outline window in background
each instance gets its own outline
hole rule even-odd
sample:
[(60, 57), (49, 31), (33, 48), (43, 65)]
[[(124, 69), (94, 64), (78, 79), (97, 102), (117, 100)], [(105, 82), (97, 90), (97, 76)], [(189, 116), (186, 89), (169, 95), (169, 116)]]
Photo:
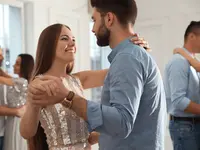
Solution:
[[(107, 47), (99, 47), (96, 43), (96, 38), (94, 34), (95, 33), (90, 32), (90, 41), (91, 57), (91, 69), (94, 70), (99, 70), (109, 68), (110, 64), (107, 59), (107, 57), (111, 51), (110, 47), (109, 46)], [(96, 88), (92, 89), (92, 100), (97, 101), (95, 102), (99, 102), (101, 97), (101, 90), (102, 88), (100, 87), (98, 88)], [(92, 30), (93, 24), (93, 22), (91, 22), (90, 25), (90, 30)]]
[(9, 73), (13, 73), (13, 64), (14, 64), (18, 54), (22, 52), (22, 23), (21, 12), (21, 8), (11, 6), (2, 4), (0, 4), (0, 47), (3, 51), (4, 58), (4, 62), (2, 67)]

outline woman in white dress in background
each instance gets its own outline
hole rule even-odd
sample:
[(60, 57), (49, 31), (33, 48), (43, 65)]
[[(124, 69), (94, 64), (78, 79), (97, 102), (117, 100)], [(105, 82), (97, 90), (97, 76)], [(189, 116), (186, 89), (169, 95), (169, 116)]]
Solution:
[(9, 76), (0, 76), (0, 84), (8, 85), (7, 86), (7, 95), (6, 93), (7, 99), (7, 107), (14, 108), (21, 108), (21, 115), (19, 116), (8, 116), (6, 122), (5, 128), (4, 143), (4, 150), (27, 150), (27, 141), (20, 135), (19, 128), (21, 118), (20, 118), (23, 114), (25, 110), (26, 94), (28, 83), (28, 81), (31, 75), (34, 65), (34, 61), (32, 56), (28, 54), (20, 54), (18, 57), (14, 66), (14, 73), (18, 75), (20, 77), (16, 78), (13, 78)]

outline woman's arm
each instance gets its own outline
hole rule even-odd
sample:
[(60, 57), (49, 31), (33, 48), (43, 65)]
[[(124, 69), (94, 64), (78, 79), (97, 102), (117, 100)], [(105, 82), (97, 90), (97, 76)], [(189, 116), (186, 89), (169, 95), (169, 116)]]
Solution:
[(84, 71), (73, 74), (74, 76), (78, 77), (81, 82), (83, 89), (87, 89), (97, 87), (103, 86), (105, 78), (108, 72), (108, 69), (103, 69), (105, 70), (89, 71)]
[(27, 107), (25, 112), (21, 120), (20, 125), (20, 132), (22, 137), (26, 139), (30, 139), (32, 137), (36, 134), (39, 122), (41, 108), (36, 106), (33, 106), (31, 103), (27, 102)]
[(11, 78), (11, 76), (6, 73), (0, 68), (0, 76), (2, 76), (7, 78)]
[(192, 57), (186, 52), (182, 49), (180, 48), (178, 48), (174, 50), (174, 53), (178, 53), (187, 59), (191, 65), (192, 66), (194, 67), (197, 72), (200, 72), (200, 62), (194, 58)]
[(8, 85), (9, 86), (13, 86), (14, 85), (13, 80), (12, 78), (8, 78), (6, 77), (0, 76), (0, 84)]

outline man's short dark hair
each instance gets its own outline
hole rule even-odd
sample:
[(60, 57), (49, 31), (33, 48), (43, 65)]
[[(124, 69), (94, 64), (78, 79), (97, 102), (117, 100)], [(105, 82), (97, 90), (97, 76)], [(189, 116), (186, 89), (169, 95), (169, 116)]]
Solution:
[(191, 21), (191, 22), (188, 26), (185, 32), (184, 36), (184, 40), (187, 40), (187, 38), (190, 33), (194, 33), (195, 35), (200, 34), (200, 21)]
[(91, 4), (93, 8), (94, 6), (102, 15), (108, 12), (110, 12), (114, 13), (117, 17), (119, 21), (122, 25), (128, 25), (126, 24), (130, 23), (134, 24), (137, 16), (137, 6), (135, 0), (91, 0)]

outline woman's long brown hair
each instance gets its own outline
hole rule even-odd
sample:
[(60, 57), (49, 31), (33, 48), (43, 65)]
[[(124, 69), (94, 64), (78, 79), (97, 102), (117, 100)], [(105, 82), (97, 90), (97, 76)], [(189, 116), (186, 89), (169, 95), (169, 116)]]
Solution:
[[(37, 51), (36, 56), (36, 62), (35, 67), (33, 73), (32, 79), (33, 79), (38, 75), (43, 74), (49, 70), (54, 60), (56, 52), (57, 43), (59, 39), (59, 37), (61, 33), (62, 27), (66, 27), (70, 30), (71, 30), (69, 27), (61, 24), (55, 24), (53, 25), (52, 25), (43, 30), (40, 36), (38, 43)], [(38, 128), (35, 136), (31, 138), (28, 142), (29, 148), (29, 150), (48, 150), (48, 146), (46, 140), (46, 136), (44, 132), (44, 130), (41, 126), (40, 121), (38, 127)], [(67, 66), (66, 71), (67, 74), (70, 74), (73, 69), (73, 63), (71, 63), (71, 64)]]
[(33, 71), (34, 65), (34, 61), (33, 57), (29, 54), (20, 54), (17, 56), (21, 58), (20, 73), (21, 77), (25, 78), (27, 81), (30, 81), (31, 76)]

